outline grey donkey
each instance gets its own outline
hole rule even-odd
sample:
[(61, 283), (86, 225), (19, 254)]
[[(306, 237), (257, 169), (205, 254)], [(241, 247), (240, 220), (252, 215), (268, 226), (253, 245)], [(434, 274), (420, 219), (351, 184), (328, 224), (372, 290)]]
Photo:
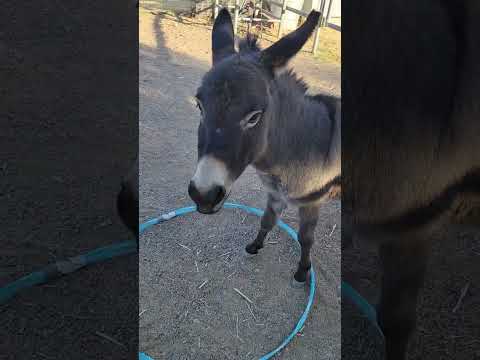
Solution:
[(415, 328), (417, 300), (426, 268), (432, 229), (450, 219), (449, 214), (460, 196), (468, 202), (480, 194), (480, 49), (478, 38), (480, 31), (480, 1), (429, 0), (407, 3), (402, 0), (369, 0), (365, 2), (350, 2), (342, 14), (344, 23), (354, 30), (352, 35), (343, 37), (342, 94), (344, 105), (342, 140), (342, 249), (349, 235), (378, 245), (383, 271), (378, 311), (378, 320), (385, 336), (387, 360), (405, 360), (410, 336)]
[(305, 283), (311, 265), (310, 250), (314, 241), (314, 232), (318, 219), (319, 204), (340, 187), (340, 155), (341, 139), (340, 100), (326, 95), (307, 96), (307, 86), (290, 71), (278, 73), (303, 46), (317, 25), (320, 13), (312, 11), (303, 25), (265, 50), (259, 50), (254, 37), (248, 37), (239, 44), (239, 52), (235, 51), (232, 21), (228, 11), (223, 8), (216, 19), (212, 32), (213, 67), (204, 77), (195, 97), (202, 116), (198, 129), (198, 161), (195, 173), (189, 184), (188, 192), (201, 214), (212, 214), (218, 212), (229, 195), (234, 182), (250, 164), (255, 168), (268, 192), (268, 200), (265, 212), (261, 220), (261, 227), (255, 240), (246, 246), (248, 254), (255, 254), (263, 247), (264, 239), (274, 226), (279, 216), (288, 204), (298, 207), (300, 220), (299, 239), (301, 246), (301, 258), (294, 278), (297, 283)]

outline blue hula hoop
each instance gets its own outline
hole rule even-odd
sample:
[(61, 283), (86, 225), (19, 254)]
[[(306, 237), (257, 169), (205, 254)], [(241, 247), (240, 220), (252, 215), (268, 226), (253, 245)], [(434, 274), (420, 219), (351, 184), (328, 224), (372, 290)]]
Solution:
[[(88, 265), (98, 263), (112, 258), (137, 252), (137, 245), (136, 241), (126, 241), (99, 248), (84, 254), (53, 263), (42, 270), (34, 272), (4, 286), (0, 290), (0, 304), (7, 302), (12, 297), (22, 290), (38, 285), (42, 284), (73, 272)], [(305, 309), (292, 332), (287, 336), (279, 346), (267, 354), (260, 358), (260, 360), (265, 360), (269, 359), (280, 352), (295, 336), (302, 328), (307, 318), (314, 300), (315, 290), (315, 274), (313, 266), (310, 271), (310, 287), (309, 298)], [(364, 298), (349, 285), (342, 281), (341, 284), (341, 293), (350, 299), (377, 329), (382, 338), (384, 338), (383, 333), (378, 325), (376, 312), (374, 307), (369, 304)], [(140, 224), (139, 234), (141, 234), (147, 229), (152, 226), (179, 216), (196, 211), (196, 207), (190, 206), (175, 210)], [(231, 203), (225, 203), (223, 208), (237, 209), (241, 209), (247, 212), (258, 216), (262, 216), (264, 212), (259, 209), (239, 204)], [(298, 237), (297, 232), (283, 221), (279, 220), (276, 224), (298, 243)], [(143, 353), (139, 353), (139, 360), (155, 360)]]
[[(312, 266), (309, 272), (310, 276), (310, 285), (308, 301), (304, 311), (291, 333), (273, 350), (263, 356), (258, 360), (265, 360), (270, 359), (284, 349), (288, 344), (297, 334), (301, 330), (305, 323), (314, 301), (316, 281), (315, 272)], [(196, 206), (190, 206), (177, 209), (141, 224), (139, 230), (140, 234), (152, 226), (179, 216), (196, 211)], [(240, 209), (254, 215), (261, 216), (263, 215), (264, 211), (256, 208), (234, 203), (227, 203), (222, 207), (232, 209)], [(298, 236), (296, 231), (288, 225), (279, 219), (277, 225), (298, 243)], [(139, 359), (142, 360), (155, 360), (144, 353), (139, 353)]]
[(99, 248), (84, 254), (59, 261), (44, 268), (43, 270), (34, 272), (6, 285), (0, 289), (0, 304), (4, 303), (22, 290), (50, 281), (73, 272), (88, 265), (101, 262), (118, 256), (125, 255), (137, 252), (137, 245), (136, 241), (127, 241)]

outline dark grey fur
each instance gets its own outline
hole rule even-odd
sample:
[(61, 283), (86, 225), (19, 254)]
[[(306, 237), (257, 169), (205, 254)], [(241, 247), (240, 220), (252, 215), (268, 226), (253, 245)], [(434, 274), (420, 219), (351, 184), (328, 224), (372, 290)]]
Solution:
[[(199, 143), (198, 152), (199, 160), (206, 156), (213, 156), (225, 164), (233, 181), (237, 179), (249, 164), (257, 170), (269, 194), (266, 211), (261, 220), (261, 228), (255, 240), (245, 248), (248, 253), (255, 254), (262, 248), (265, 237), (275, 224), (282, 211), (290, 204), (299, 208), (300, 223), (299, 238), (302, 248), (301, 259), (294, 280), (304, 283), (310, 266), (310, 250), (314, 240), (313, 236), (318, 217), (319, 204), (339, 182), (331, 181), (340, 177), (340, 99), (322, 95), (306, 96), (307, 86), (290, 71), (278, 73), (301, 48), (315, 28), (320, 14), (313, 11), (301, 27), (265, 50), (260, 50), (251, 36), (239, 43), (239, 54), (233, 50), (233, 31), (228, 10), (222, 10), (217, 17), (212, 33), (213, 67), (205, 76), (196, 94), (203, 112), (198, 137)], [(188, 191), (202, 213), (212, 213), (218, 211), (228, 195), (228, 190), (216, 187), (201, 194), (192, 181)], [(248, 113), (256, 110), (261, 111), (260, 120), (252, 128), (244, 129), (241, 125)]]

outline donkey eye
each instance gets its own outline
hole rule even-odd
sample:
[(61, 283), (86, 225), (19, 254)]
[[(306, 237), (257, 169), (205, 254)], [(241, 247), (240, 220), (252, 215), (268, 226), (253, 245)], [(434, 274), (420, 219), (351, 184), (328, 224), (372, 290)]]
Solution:
[(246, 129), (248, 129), (254, 127), (258, 123), (261, 118), (263, 112), (260, 110), (256, 110), (258, 111), (253, 111), (247, 114), (243, 120), (241, 122), (242, 127)]
[(260, 117), (261, 117), (261, 113), (260, 111), (255, 113), (249, 118), (248, 123), (252, 124), (253, 123), (257, 123)]

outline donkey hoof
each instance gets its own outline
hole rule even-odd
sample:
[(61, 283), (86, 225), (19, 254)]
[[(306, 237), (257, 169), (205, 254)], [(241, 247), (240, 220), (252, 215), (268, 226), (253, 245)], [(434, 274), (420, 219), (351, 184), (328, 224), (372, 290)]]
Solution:
[(245, 251), (247, 255), (254, 255), (258, 254), (259, 247), (258, 247), (254, 244), (249, 244), (245, 247)]
[(247, 259), (251, 259), (255, 258), (258, 254), (258, 251), (257, 253), (253, 253), (253, 254), (248, 252), (245, 248), (244, 250), (244, 254)]
[(305, 271), (299, 270), (298, 269), (294, 276), (294, 280), (299, 283), (304, 284), (306, 283), (308, 272), (309, 274), (309, 270)]

